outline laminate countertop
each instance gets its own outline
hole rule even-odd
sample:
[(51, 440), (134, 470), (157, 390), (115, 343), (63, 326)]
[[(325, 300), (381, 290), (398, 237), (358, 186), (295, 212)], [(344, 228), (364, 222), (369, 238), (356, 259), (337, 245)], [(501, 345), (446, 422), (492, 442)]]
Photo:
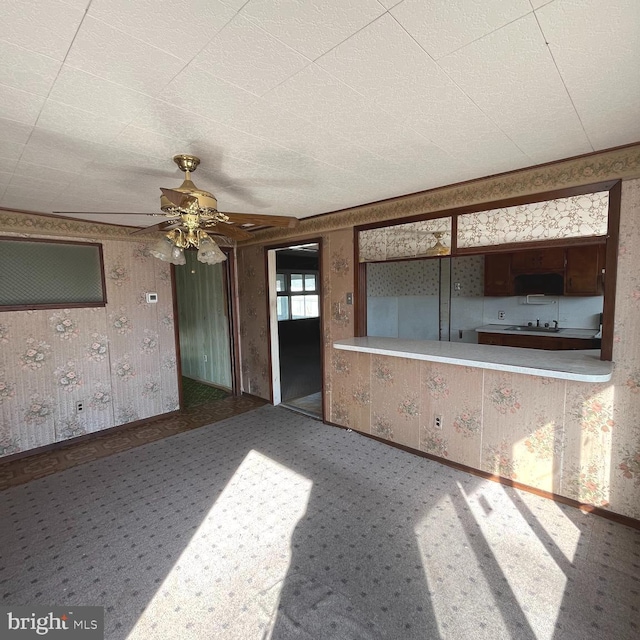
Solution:
[(488, 333), (512, 335), (519, 335), (538, 336), (542, 335), (552, 337), (576, 338), (589, 339), (595, 338), (599, 330), (593, 329), (587, 329), (565, 328), (561, 327), (558, 332), (539, 331), (523, 329), (509, 329), (512, 325), (489, 324), (476, 328), (475, 331), (479, 333)]
[(332, 344), (335, 349), (353, 351), (393, 357), (399, 357), (493, 370), (584, 382), (605, 382), (611, 379), (613, 362), (600, 360), (600, 350), (590, 350), (548, 351), (522, 348), (452, 342), (375, 337), (360, 337), (337, 341)]

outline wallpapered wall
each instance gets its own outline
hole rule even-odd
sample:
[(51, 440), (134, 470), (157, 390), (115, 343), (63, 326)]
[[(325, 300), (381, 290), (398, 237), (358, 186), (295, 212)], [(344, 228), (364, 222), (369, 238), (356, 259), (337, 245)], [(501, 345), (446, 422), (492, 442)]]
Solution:
[[(345, 295), (354, 289), (353, 229), (328, 232), (323, 235), (324, 299), (325, 416), (327, 420), (535, 487), (640, 519), (640, 259), (636, 250), (640, 243), (640, 180), (624, 181), (622, 191), (621, 236), (616, 302), (615, 373), (610, 384), (589, 384), (336, 350), (332, 348), (333, 341), (354, 336), (353, 307), (344, 304)], [(268, 361), (263, 249), (259, 246), (240, 247), (241, 271), (247, 273), (240, 285), (243, 326), (243, 373), (246, 389), (268, 398)], [(435, 414), (444, 416), (443, 430), (432, 429)]]
[[(108, 304), (103, 308), (88, 308), (5, 312), (0, 314), (0, 455), (7, 455), (178, 409), (178, 392), (174, 326), (169, 265), (149, 256), (147, 244), (116, 240), (85, 239), (103, 244), (104, 262)], [(158, 304), (146, 304), (145, 292), (158, 292)], [(84, 401), (84, 412), (76, 413), (77, 401)]]

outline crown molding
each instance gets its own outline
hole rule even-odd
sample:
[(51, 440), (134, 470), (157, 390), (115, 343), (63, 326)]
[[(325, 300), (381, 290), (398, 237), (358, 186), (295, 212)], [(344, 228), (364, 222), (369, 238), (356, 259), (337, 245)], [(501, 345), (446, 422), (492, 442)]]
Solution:
[(25, 234), (52, 235), (79, 238), (85, 238), (89, 237), (98, 239), (125, 240), (139, 242), (146, 238), (152, 237), (151, 234), (138, 234), (134, 237), (130, 235), (137, 228), (114, 225), (106, 223), (97, 223), (75, 219), (0, 208), (0, 233), (4, 232)]
[(297, 238), (372, 223), (397, 219), (522, 196), (616, 179), (631, 179), (640, 177), (640, 143), (586, 155), (439, 188), (304, 219), (294, 229), (282, 229), (278, 228), (255, 232), (253, 238), (238, 242), (239, 247), (290, 238)]

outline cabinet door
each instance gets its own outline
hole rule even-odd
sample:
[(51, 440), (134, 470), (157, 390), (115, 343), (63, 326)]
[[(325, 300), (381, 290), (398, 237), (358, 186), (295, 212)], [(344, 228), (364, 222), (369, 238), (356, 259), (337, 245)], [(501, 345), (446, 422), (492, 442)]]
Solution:
[(547, 350), (562, 350), (563, 348), (562, 342), (557, 337), (546, 336), (512, 335), (508, 334), (503, 336), (503, 340), (502, 344), (505, 346)]
[(538, 272), (561, 271), (564, 269), (564, 260), (565, 262), (564, 248), (560, 247), (555, 247), (547, 249), (530, 250), (515, 252), (512, 257), (512, 271), (515, 273), (527, 273)]
[(499, 334), (489, 333), (478, 333), (478, 344), (499, 345), (503, 345), (503, 335)]
[(567, 247), (566, 252), (565, 291), (566, 295), (600, 295), (603, 291), (602, 269), (604, 265), (604, 245), (583, 246)]
[(484, 275), (484, 296), (509, 296), (513, 295), (513, 281), (511, 277), (511, 254), (488, 254), (485, 256)]

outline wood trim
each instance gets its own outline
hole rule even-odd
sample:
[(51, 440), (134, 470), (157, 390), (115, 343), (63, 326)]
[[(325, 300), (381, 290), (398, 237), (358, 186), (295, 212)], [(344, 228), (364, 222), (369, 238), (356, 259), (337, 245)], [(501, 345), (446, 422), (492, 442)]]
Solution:
[(179, 322), (179, 313), (177, 296), (177, 292), (175, 272), (176, 265), (170, 263), (170, 279), (172, 298), (172, 303), (174, 322), (174, 337), (176, 357), (176, 366), (178, 389), (178, 400), (180, 409), (184, 407), (182, 376), (182, 369), (180, 343)]
[(602, 334), (601, 359), (609, 361), (613, 359), (614, 324), (615, 312), (615, 301), (617, 282), (617, 271), (619, 236), (621, 209), (621, 200), (622, 182), (618, 181), (610, 191), (609, 196), (609, 210), (608, 237), (606, 245), (604, 289), (603, 319)]
[(71, 446), (92, 440), (96, 440), (106, 435), (112, 434), (122, 430), (142, 426), (161, 418), (167, 418), (180, 414), (182, 410), (175, 410), (170, 412), (159, 414), (131, 422), (118, 425), (65, 440), (48, 444), (36, 448), (23, 451), (0, 458), (0, 467), (4, 464), (23, 458), (37, 455)]
[(367, 328), (367, 302), (366, 293), (367, 289), (366, 276), (366, 263), (361, 263), (359, 257), (359, 236), (358, 232), (354, 227), (353, 232), (354, 262), (354, 333), (355, 337), (359, 337), (366, 336)]
[(325, 323), (329, 324), (329, 319), (323, 312), (324, 288), (324, 278), (325, 264), (323, 246), (323, 238), (321, 237), (317, 240), (318, 244), (318, 269), (319, 273), (318, 278), (318, 299), (320, 331), (319, 341), (320, 353), (320, 368), (321, 390), (321, 418), (324, 422), (325, 414), (325, 357), (324, 336), (328, 331), (328, 327)]
[(237, 281), (237, 256), (234, 248), (224, 247), (220, 247), (227, 257), (227, 266), (225, 270), (225, 274), (227, 282), (227, 295), (229, 310), (229, 327), (231, 346), (232, 391), (234, 396), (240, 397), (242, 393), (241, 367), (239, 346), (240, 340), (239, 317), (238, 311), (239, 307), (239, 299)]
[[(76, 222), (82, 222), (90, 224), (98, 224), (110, 227), (115, 227), (123, 229), (130, 229), (132, 232), (136, 230), (143, 230), (146, 228), (135, 225), (128, 225), (109, 223), (101, 221), (84, 218), (79, 218), (74, 216), (51, 213), (38, 212), (30, 210), (12, 209), (4, 207), (0, 207), (0, 212), (13, 213), (20, 213), (30, 215)], [(95, 212), (95, 214), (88, 212), (78, 212), (79, 214), (92, 215), (128, 215), (128, 212)], [(137, 213), (132, 215), (157, 215), (154, 213)]]
[(96, 247), (98, 251), (100, 273), (102, 294), (102, 301), (98, 302), (58, 303), (34, 304), (6, 305), (0, 305), (0, 313), (6, 311), (20, 311), (37, 310), (60, 309), (83, 308), (97, 308), (104, 307), (108, 304), (104, 262), (103, 247), (102, 243), (69, 240), (63, 239), (56, 239), (8, 236), (0, 236), (0, 241), (31, 242), (37, 242), (51, 244), (57, 244), (76, 245)]
[(640, 520), (609, 511), (603, 508), (583, 503), (561, 495), (535, 488), (501, 476), (487, 472), (436, 456), (392, 441), (331, 422), (325, 420), (325, 424), (345, 430), (351, 430), (359, 435), (417, 456), (428, 459), (454, 469), (488, 480), (548, 499), (552, 501), (574, 507), (586, 513), (591, 513), (632, 528), (640, 530)]
[[(547, 249), (555, 247), (581, 246), (605, 244), (608, 236), (590, 236), (588, 237), (580, 237), (551, 239), (539, 241), (531, 241), (494, 245), (467, 247), (457, 248), (455, 255), (460, 256), (496, 253), (513, 253), (518, 251)], [(452, 257), (454, 257), (452, 250)]]
[(269, 275), (268, 254), (270, 247), (261, 246), (263, 254), (264, 284), (265, 294), (266, 315), (267, 343), (268, 351), (267, 355), (268, 359), (268, 367), (269, 373), (268, 377), (269, 389), (269, 401), (273, 406), (274, 402), (273, 373), (273, 360), (271, 338), (272, 334), (270, 306)]
[(605, 154), (634, 148), (640, 144), (640, 139), (639, 141), (609, 148), (538, 164), (531, 165), (518, 169), (483, 176), (459, 182), (444, 185), (381, 200), (368, 202), (355, 206), (305, 217), (300, 220), (310, 220), (347, 212), (354, 209), (385, 204), (389, 204), (411, 198), (422, 196), (439, 190), (453, 188), (461, 188), (493, 179), (515, 176), (548, 167), (559, 166), (563, 164), (593, 157), (597, 157)]
[[(313, 237), (289, 240), (273, 244), (260, 245), (264, 251), (265, 288), (266, 294), (267, 334), (271, 336), (271, 326), (270, 301), (268, 275), (268, 252), (271, 250), (283, 249), (302, 244), (318, 244), (319, 288), (319, 313), (320, 327), (324, 330), (323, 322), (324, 322), (321, 306), (323, 298), (322, 284), (323, 276), (323, 267), (322, 252), (323, 240), (322, 236), (313, 236)], [(323, 405), (323, 415), (324, 413), (324, 351), (323, 344), (321, 341), (321, 367), (322, 383)], [(271, 373), (273, 366), (271, 343), (270, 338), (268, 341), (268, 356), (269, 370)], [(269, 374), (269, 393), (271, 405), (274, 401), (272, 373)]]
[[(467, 214), (527, 204), (568, 197), (601, 191), (610, 191), (618, 181), (614, 180), (606, 181), (536, 193), (523, 195), (492, 201), (488, 201), (476, 204), (440, 210), (423, 214), (417, 214), (405, 217), (369, 223), (353, 227), (358, 231), (376, 228), (396, 226), (408, 223)], [(393, 200), (380, 201), (383, 203), (392, 202)]]

